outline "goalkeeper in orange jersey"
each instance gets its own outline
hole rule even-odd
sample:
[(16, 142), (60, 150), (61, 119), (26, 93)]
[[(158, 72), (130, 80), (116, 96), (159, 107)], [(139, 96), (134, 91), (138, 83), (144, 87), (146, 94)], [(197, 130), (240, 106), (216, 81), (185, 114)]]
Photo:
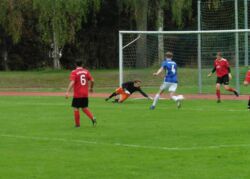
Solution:
[(142, 91), (141, 86), (141, 81), (139, 80), (135, 80), (133, 81), (129, 81), (122, 84), (122, 87), (117, 88), (109, 97), (105, 99), (107, 101), (113, 97), (118, 96), (116, 95), (120, 95), (120, 97), (113, 102), (116, 102), (121, 103), (125, 101), (128, 98), (135, 92), (137, 91), (141, 93), (145, 98), (152, 99), (152, 98), (148, 96), (145, 92)]
[[(248, 70), (246, 74), (246, 76), (244, 81), (244, 85), (246, 85), (246, 86), (250, 84), (250, 70)], [(249, 111), (250, 109), (250, 97), (249, 95), (248, 106)]]

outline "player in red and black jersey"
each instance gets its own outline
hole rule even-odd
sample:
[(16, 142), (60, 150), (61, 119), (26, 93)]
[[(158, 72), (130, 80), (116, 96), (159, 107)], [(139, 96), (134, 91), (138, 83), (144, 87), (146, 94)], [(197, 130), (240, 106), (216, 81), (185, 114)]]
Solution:
[[(70, 77), (70, 82), (67, 89), (65, 96), (67, 98), (69, 97), (69, 93), (72, 88), (74, 89), (73, 99), (72, 102), (72, 106), (74, 109), (75, 126), (80, 128), (80, 115), (79, 108), (81, 108), (84, 113), (90, 118), (94, 126), (96, 125), (96, 120), (88, 108), (88, 91), (93, 92), (94, 80), (89, 71), (88, 70), (83, 68), (82, 65), (82, 61), (78, 60), (76, 62), (76, 69), (71, 72)], [(89, 86), (89, 81), (90, 83), (90, 89)]]
[(114, 102), (118, 102), (121, 103), (123, 102), (133, 93), (137, 91), (141, 93), (145, 98), (152, 99), (152, 98), (148, 96), (145, 92), (142, 91), (140, 85), (141, 87), (141, 81), (139, 80), (135, 80), (133, 81), (129, 81), (122, 84), (122, 87), (117, 88), (109, 97), (105, 99), (107, 101), (113, 97), (119, 95), (120, 95), (120, 98), (115, 100)]
[(229, 85), (229, 82), (232, 78), (229, 62), (224, 58), (222, 56), (222, 52), (217, 52), (217, 57), (214, 62), (214, 67), (212, 71), (208, 75), (209, 78), (216, 70), (217, 78), (216, 85), (216, 89), (217, 101), (219, 103), (221, 102), (220, 87), (223, 83), (225, 90), (233, 92), (236, 96), (239, 96), (238, 92), (233, 88), (232, 89)]
[[(248, 73), (247, 71), (246, 76), (244, 81), (244, 85), (246, 85), (246, 86), (250, 84), (250, 70), (248, 70)], [(248, 106), (249, 111), (250, 109), (250, 97), (249, 95)]]

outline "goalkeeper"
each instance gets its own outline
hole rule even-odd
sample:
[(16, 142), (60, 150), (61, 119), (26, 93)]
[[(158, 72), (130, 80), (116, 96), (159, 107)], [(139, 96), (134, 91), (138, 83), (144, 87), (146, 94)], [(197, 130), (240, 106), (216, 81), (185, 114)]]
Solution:
[(135, 92), (137, 91), (141, 93), (145, 98), (152, 99), (152, 98), (148, 96), (145, 92), (142, 91), (140, 85), (141, 87), (141, 81), (139, 80), (135, 80), (133, 81), (129, 81), (122, 84), (122, 87), (117, 88), (109, 97), (105, 99), (107, 101), (113, 97), (119, 95), (121, 96), (113, 102), (123, 103), (121, 102), (123, 102)]

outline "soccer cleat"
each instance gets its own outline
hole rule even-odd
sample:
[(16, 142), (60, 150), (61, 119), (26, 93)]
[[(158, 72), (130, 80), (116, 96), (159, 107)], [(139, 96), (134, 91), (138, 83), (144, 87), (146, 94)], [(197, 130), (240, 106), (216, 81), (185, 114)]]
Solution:
[(76, 128), (79, 128), (81, 126), (79, 125), (75, 125)]
[(115, 99), (115, 100), (111, 102), (113, 103), (118, 103), (119, 101), (119, 99)]
[(235, 96), (239, 97), (239, 93), (235, 90), (234, 92)]
[(179, 100), (177, 100), (177, 108), (180, 109), (181, 107), (181, 101)]
[(217, 103), (221, 103), (221, 100), (219, 99), (218, 98)]
[(108, 101), (109, 99), (110, 98), (106, 98), (105, 101)]
[(153, 106), (152, 104), (150, 107), (150, 110), (154, 110), (155, 108), (154, 104)]
[(93, 118), (92, 123), (94, 127), (98, 124), (97, 123), (96, 118)]

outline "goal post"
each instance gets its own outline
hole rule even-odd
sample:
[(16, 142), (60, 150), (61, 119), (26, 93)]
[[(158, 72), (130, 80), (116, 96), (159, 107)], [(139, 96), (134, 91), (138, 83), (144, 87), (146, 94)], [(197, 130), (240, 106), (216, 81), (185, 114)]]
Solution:
[[(212, 69), (216, 52), (221, 50), (224, 54), (224, 57), (228, 59), (232, 67), (234, 67), (233, 74), (234, 72), (234, 81), (232, 85), (236, 87), (240, 91), (240, 84), (243, 77), (241, 73), (241, 68), (243, 68), (246, 63), (245, 56), (246, 51), (245, 48), (245, 37), (250, 31), (250, 29), (238, 29), (234, 30), (208, 30), (186, 31), (119, 31), (119, 84), (121, 85), (124, 81), (131, 80), (135, 78), (139, 78), (143, 80), (144, 85), (149, 88), (153, 88), (160, 85), (160, 80), (152, 77), (152, 71), (159, 69), (159, 61), (164, 60), (159, 58), (159, 51), (174, 51), (174, 59), (180, 68), (181, 73), (179, 73), (180, 85), (186, 86), (190, 85), (196, 88), (198, 93), (209, 93), (207, 84), (214, 84), (214, 80), (206, 78), (206, 73)], [(146, 53), (142, 58), (145, 56), (146, 59), (139, 59), (137, 54), (143, 44), (143, 52)], [(139, 60), (142, 60), (145, 64), (137, 66)], [(158, 44), (161, 43), (159, 39), (163, 39), (163, 44), (163, 49), (160, 49), (162, 46)], [(143, 38), (145, 44), (137, 43)]]

